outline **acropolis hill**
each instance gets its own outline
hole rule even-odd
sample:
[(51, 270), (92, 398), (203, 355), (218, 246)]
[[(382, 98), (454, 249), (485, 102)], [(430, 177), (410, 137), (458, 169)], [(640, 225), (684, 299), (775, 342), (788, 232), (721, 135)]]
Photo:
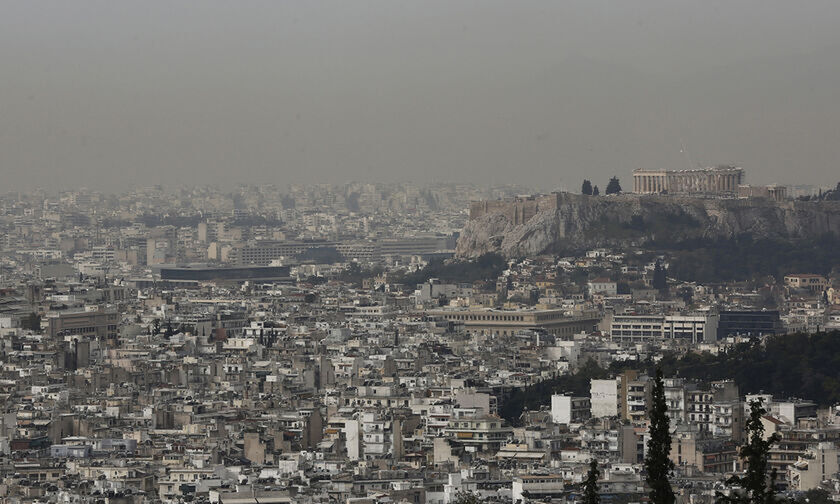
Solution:
[(470, 206), (470, 218), (459, 239), (456, 252), (459, 257), (475, 257), (488, 252), (497, 252), (507, 257), (527, 257), (545, 253), (562, 253), (595, 247), (640, 245), (652, 240), (678, 241), (694, 238), (723, 238), (747, 234), (757, 238), (773, 238), (789, 240), (816, 237), (825, 233), (840, 235), (840, 201), (775, 201), (770, 198), (718, 198), (649, 194), (625, 194), (605, 196), (591, 196), (565, 193), (551, 194), (510, 200), (473, 202)]

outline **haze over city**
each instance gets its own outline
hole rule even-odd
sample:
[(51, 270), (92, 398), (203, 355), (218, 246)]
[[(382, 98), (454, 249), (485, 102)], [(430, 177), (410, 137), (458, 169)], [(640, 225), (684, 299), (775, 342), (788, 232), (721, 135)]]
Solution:
[(492, 184), (521, 183), (540, 188), (576, 190), (583, 176), (601, 180), (639, 168), (677, 169), (726, 163), (746, 167), (752, 183), (832, 184), (840, 151), (840, 46), (836, 35), (840, 5), (832, 1), (664, 2), (443, 1), (283, 2), (117, 2), (83, 0), (68, 2), (5, 1), (0, 19), (0, 172), (4, 189), (85, 187), (112, 190), (143, 184), (336, 183), (351, 181), (478, 181)]
[(52, 3), (0, 0), (0, 504), (838, 504), (840, 497), (840, 3), (833, 1), (480, 0), (66, 1)]

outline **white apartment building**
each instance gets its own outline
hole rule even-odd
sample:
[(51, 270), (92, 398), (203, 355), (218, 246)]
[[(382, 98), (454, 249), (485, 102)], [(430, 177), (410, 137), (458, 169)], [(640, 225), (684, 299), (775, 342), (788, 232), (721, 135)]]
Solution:
[(589, 418), (591, 406), (589, 397), (575, 397), (568, 395), (553, 394), (551, 401), (551, 409), (552, 421), (556, 424), (563, 424), (567, 425), (582, 422)]
[(682, 340), (693, 343), (716, 341), (719, 319), (717, 315), (694, 315), (615, 315), (610, 326), (611, 340), (626, 343), (639, 343), (653, 340), (672, 339)]
[(590, 394), (591, 416), (595, 418), (610, 417), (618, 415), (619, 407), (619, 396), (618, 392), (619, 386), (616, 379), (597, 380), (593, 379), (590, 384)]

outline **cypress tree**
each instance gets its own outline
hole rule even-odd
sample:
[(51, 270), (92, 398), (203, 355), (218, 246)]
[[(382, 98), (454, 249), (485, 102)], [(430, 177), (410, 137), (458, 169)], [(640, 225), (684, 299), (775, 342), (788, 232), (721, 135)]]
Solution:
[(590, 467), (583, 485), (583, 504), (600, 504), (601, 500), (598, 490), (598, 485), (597, 483), (600, 471), (599, 471), (597, 462), (595, 458), (593, 458), (590, 463)]
[(582, 184), (581, 193), (585, 195), (592, 195), (593, 193), (593, 189), (590, 180), (586, 179), (585, 178)]
[(670, 422), (667, 413), (667, 404), (665, 398), (662, 368), (657, 366), (649, 415), (650, 424), (649, 431), (648, 451), (644, 463), (646, 474), (646, 482), (650, 489), (649, 497), (652, 504), (674, 504), (676, 499), (670, 484), (669, 478), (674, 466), (669, 457), (671, 447)]
[(776, 500), (775, 491), (776, 469), (771, 471), (768, 485), (767, 471), (770, 447), (779, 440), (779, 436), (775, 433), (766, 440), (764, 436), (764, 427), (761, 421), (762, 417), (766, 414), (766, 410), (763, 406), (763, 399), (750, 402), (750, 415), (746, 425), (748, 436), (746, 444), (740, 448), (740, 456), (745, 467), (745, 472), (743, 476), (733, 476), (726, 481), (727, 485), (738, 488), (728, 496), (717, 492), (717, 504), (773, 504)]

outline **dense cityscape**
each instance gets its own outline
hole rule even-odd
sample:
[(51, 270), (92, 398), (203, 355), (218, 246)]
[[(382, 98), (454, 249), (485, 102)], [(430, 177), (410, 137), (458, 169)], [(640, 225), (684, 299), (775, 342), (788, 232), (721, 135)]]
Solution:
[(62, 1), (2, 0), (0, 18), (0, 504), (840, 504), (840, 1), (664, 0), (310, 0)]
[(651, 496), (662, 491), (682, 503), (738, 502), (756, 470), (766, 472), (770, 497), (814, 504), (840, 499), (840, 255), (840, 186), (748, 185), (741, 167), (725, 166), (685, 171), (636, 171), (623, 191), (620, 175), (599, 184), (586, 180), (575, 194), (466, 184), (352, 183), (337, 185), (141, 188), (118, 194), (89, 190), (9, 192), (0, 195), (0, 392), (3, 408), (0, 418), (0, 498), (7, 503), (125, 504), (199, 502), (227, 504), (321, 503), (612, 502), (667, 502)]

